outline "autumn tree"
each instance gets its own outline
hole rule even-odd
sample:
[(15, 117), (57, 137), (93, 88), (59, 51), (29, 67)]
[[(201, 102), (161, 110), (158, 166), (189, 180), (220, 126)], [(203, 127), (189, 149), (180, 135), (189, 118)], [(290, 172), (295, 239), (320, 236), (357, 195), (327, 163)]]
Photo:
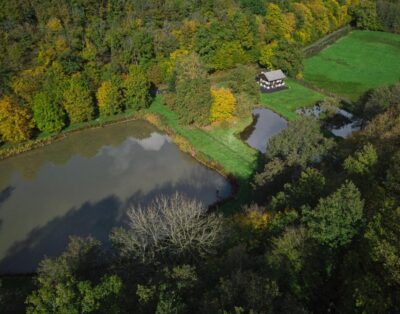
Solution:
[(230, 90), (226, 88), (222, 88), (216, 89), (211, 89), (211, 93), (213, 100), (210, 111), (211, 121), (219, 121), (228, 120), (233, 117), (236, 105), (236, 99)]
[(32, 104), (33, 98), (35, 93), (39, 90), (41, 81), (42, 81), (44, 72), (45, 71), (44, 67), (34, 67), (36, 68), (28, 69), (23, 71), (17, 76), (13, 79), (12, 84), (13, 91), (20, 97), (25, 100), (28, 104)]
[(141, 67), (135, 65), (129, 66), (129, 72), (125, 79), (123, 83), (124, 89), (125, 90), (126, 106), (128, 108), (137, 110), (141, 109), (146, 108), (150, 105), (151, 100), (150, 93), (150, 83), (144, 71)]
[(108, 81), (103, 81), (96, 93), (97, 103), (99, 110), (101, 116), (107, 116), (116, 114), (122, 112), (122, 105), (123, 97), (121, 91), (118, 86), (116, 82)]
[(18, 142), (27, 140), (31, 137), (34, 124), (30, 111), (26, 108), (19, 105), (11, 98), (7, 96), (0, 99), (0, 140), (8, 142)]
[(94, 113), (94, 107), (92, 94), (87, 81), (79, 74), (75, 74), (69, 80), (67, 89), (64, 92), (64, 99), (63, 106), (68, 115), (71, 124), (92, 120)]

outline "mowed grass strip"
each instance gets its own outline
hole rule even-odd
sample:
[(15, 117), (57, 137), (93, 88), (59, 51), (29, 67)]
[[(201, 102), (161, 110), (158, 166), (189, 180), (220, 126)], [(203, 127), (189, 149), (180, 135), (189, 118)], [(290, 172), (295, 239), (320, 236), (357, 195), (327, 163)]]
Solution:
[(170, 110), (161, 103), (161, 99), (159, 96), (150, 108), (150, 112), (157, 114), (163, 117), (167, 125), (177, 134), (187, 139), (195, 150), (207, 156), (222, 166), (227, 174), (230, 174), (239, 179), (247, 179), (251, 177), (255, 170), (257, 165), (258, 152), (250, 147), (237, 137), (238, 133), (251, 123), (251, 116), (245, 119), (240, 119), (230, 124), (226, 124), (219, 126), (210, 127), (206, 129), (193, 127), (185, 127), (180, 124), (175, 113)]
[(304, 86), (292, 79), (287, 79), (286, 83), (289, 88), (288, 89), (272, 93), (261, 93), (261, 104), (279, 114), (289, 120), (297, 119), (298, 115), (294, 112), (299, 108), (310, 107), (314, 105), (319, 101), (324, 99), (325, 96), (315, 91)]
[(304, 80), (316, 86), (325, 90), (348, 98), (353, 101), (358, 99), (363, 93), (372, 88), (390, 84), (400, 81), (400, 35), (390, 33), (366, 31), (353, 31), (348, 35), (341, 39), (331, 46), (322, 51), (317, 55), (305, 60)]

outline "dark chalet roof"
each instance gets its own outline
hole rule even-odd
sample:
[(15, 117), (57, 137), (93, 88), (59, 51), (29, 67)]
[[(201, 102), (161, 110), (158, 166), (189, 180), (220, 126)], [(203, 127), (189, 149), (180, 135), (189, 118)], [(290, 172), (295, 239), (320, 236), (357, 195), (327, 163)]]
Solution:
[(261, 75), (265, 76), (265, 78), (269, 81), (271, 81), (282, 80), (286, 78), (286, 75), (281, 71), (283, 70), (274, 70), (276, 71), (262, 72)]

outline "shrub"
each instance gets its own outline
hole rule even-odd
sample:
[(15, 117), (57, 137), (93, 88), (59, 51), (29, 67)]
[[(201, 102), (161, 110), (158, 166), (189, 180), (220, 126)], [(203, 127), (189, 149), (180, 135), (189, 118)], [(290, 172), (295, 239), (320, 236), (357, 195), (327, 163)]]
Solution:
[(235, 111), (236, 103), (236, 99), (230, 90), (226, 88), (222, 88), (218, 89), (211, 89), (211, 93), (213, 100), (210, 111), (211, 121), (220, 121), (227, 120), (232, 118)]

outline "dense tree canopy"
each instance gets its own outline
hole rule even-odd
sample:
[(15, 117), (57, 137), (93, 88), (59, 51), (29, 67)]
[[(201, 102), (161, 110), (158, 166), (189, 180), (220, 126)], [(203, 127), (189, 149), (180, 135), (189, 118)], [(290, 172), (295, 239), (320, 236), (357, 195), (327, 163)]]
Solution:
[[(54, 108), (40, 111), (37, 105), (33, 118), (40, 131), (58, 132), (65, 126), (95, 118), (95, 114), (108, 115), (127, 109), (139, 110), (148, 107), (151, 100), (149, 93), (151, 83), (161, 87), (175, 78), (179, 73), (173, 70), (179, 56), (197, 53), (205, 69), (209, 72), (234, 68), (238, 65), (258, 62), (269, 69), (281, 68), (289, 75), (295, 77), (301, 75), (302, 67), (301, 47), (350, 22), (352, 18), (361, 27), (373, 29), (380, 25), (394, 31), (398, 30), (397, 4), (388, 0), (379, 0), (377, 4), (370, 1), (309, 0), (299, 1), (295, 0), (277, 1), (270, 0), (194, 1), (148, 1), (136, 0), (131, 2), (82, 0), (73, 4), (66, 0), (56, 3), (50, 0), (29, 2), (4, 0), (0, 16), (0, 50), (1, 93), (14, 99), (21, 106), (28, 104), (33, 110), (35, 95), (44, 93)], [(198, 98), (200, 125), (208, 124), (204, 107), (209, 109), (211, 101), (204, 79), (199, 77), (199, 81), (190, 81), (179, 87), (175, 109), (180, 114), (189, 110), (179, 108), (189, 100)], [(95, 107), (94, 97), (104, 81), (116, 82), (120, 80), (124, 83), (117, 88), (124, 92), (124, 106), (113, 89), (113, 100), (102, 100), (98, 111)], [(65, 109), (65, 115), (57, 126), (44, 128), (43, 121), (50, 118), (39, 118), (38, 112), (57, 112), (59, 105)], [(183, 99), (182, 92), (186, 93), (193, 89), (195, 94)], [(190, 117), (180, 121), (189, 124), (193, 123)], [(74, 82), (78, 76), (86, 82)], [(107, 102), (109, 110), (101, 110)]]
[[(25, 300), (28, 313), (379, 313), (398, 313), (400, 308), (399, 238), (400, 234), (400, 90), (397, 84), (368, 92), (352, 109), (364, 120), (361, 131), (341, 140), (328, 137), (320, 120), (303, 117), (288, 123), (288, 127), (269, 141), (267, 154), (258, 156), (258, 170), (251, 182), (228, 203), (209, 208), (185, 197), (160, 198), (146, 206), (134, 206), (126, 218), (128, 224), (111, 232), (111, 246), (104, 246), (92, 238), (72, 238), (65, 252), (59, 257), (47, 258), (41, 263), (34, 281), (35, 288)], [(149, 93), (157, 88), (166, 94), (162, 97), (181, 127), (206, 126), (213, 120), (225, 119), (249, 111), (259, 99), (259, 89), (254, 79), (258, 69), (253, 62), (272, 69), (280, 67), (291, 77), (302, 75), (302, 47), (350, 22), (366, 29), (382, 29), (399, 32), (397, 1), (387, 0), (278, 0), (98, 1), (89, 0), (69, 1), (5, 1), (0, 4), (0, 143), (22, 141), (39, 132), (59, 132), (69, 124), (121, 113), (147, 109), (152, 99)], [(337, 100), (328, 98), (322, 106), (336, 110)], [(8, 299), (0, 286), (0, 307)], [(235, 214), (219, 216), (217, 212), (221, 207)], [(227, 78), (221, 86), (213, 81), (220, 76)], [(195, 129), (193, 137), (204, 130)]]
[[(373, 113), (362, 130), (345, 139), (333, 141), (320, 130), (325, 121), (312, 118), (298, 119), (289, 123), (288, 128), (270, 140), (267, 153), (259, 162), (265, 167), (255, 178), (254, 190), (247, 202), (232, 215), (219, 216), (196, 201), (177, 195), (171, 198), (159, 198), (147, 206), (136, 206), (129, 213), (125, 228), (115, 229), (111, 234), (112, 247), (106, 249), (93, 239), (73, 239), (62, 256), (44, 260), (39, 269), (34, 291), (30, 292), (26, 302), (28, 312), (109, 313), (127, 312), (156, 313), (311, 313), (339, 312), (344, 313), (396, 313), (400, 305), (399, 241), (400, 197), (400, 152), (399, 141), (400, 105), (395, 103), (398, 96), (398, 89), (390, 87), (390, 96), (378, 98), (364, 97), (356, 108), (370, 108)], [(182, 82), (207, 76), (199, 57), (188, 54), (177, 59), (175, 83), (178, 91)], [(231, 76), (237, 69), (227, 74), (227, 84), (235, 98), (253, 89), (245, 74), (252, 76), (250, 67), (241, 65), (243, 76)], [(336, 108), (335, 100), (328, 99), (324, 106)], [(100, 87), (106, 91), (115, 85), (102, 83)], [(104, 100), (100, 92), (98, 96), (99, 105)]]

